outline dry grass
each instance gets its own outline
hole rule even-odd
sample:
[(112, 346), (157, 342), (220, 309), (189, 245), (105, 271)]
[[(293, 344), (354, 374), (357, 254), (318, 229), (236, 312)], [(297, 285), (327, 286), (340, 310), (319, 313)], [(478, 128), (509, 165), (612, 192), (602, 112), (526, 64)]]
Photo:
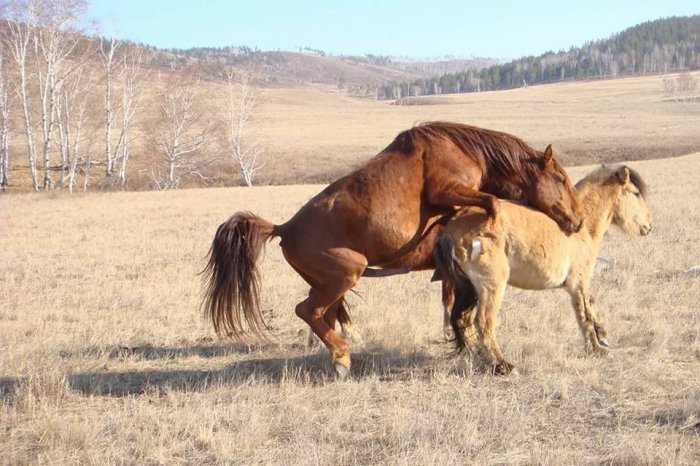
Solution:
[[(321, 86), (293, 90), (281, 89), (264, 91), (259, 112), (258, 129), (265, 136), (268, 164), (260, 174), (261, 181), (308, 182), (333, 179), (383, 149), (397, 133), (421, 121), (434, 120), (456, 121), (513, 133), (542, 150), (551, 142), (556, 154), (565, 165), (574, 165), (667, 157), (700, 151), (700, 102), (684, 104), (668, 101), (660, 75), (643, 77), (585, 82), (569, 82), (503, 91), (426, 97), (419, 99), (424, 105), (395, 106), (388, 102), (359, 100)], [(700, 71), (691, 74), (700, 81)]]
[[(356, 288), (362, 297), (350, 295), (351, 311), (366, 344), (355, 346), (353, 376), (346, 382), (333, 381), (327, 353), (305, 354), (304, 327), (292, 310), (307, 290), (271, 243), (263, 260), (263, 304), (275, 330), (278, 346), (245, 345), (217, 339), (198, 311), (200, 269), (216, 226), (235, 210), (250, 209), (277, 223), (285, 220), (321, 186), (297, 186), (79, 195), (20, 195), (0, 197), (0, 439), (1, 463), (174, 464), (178, 463), (295, 464), (516, 464), (698, 464), (700, 453), (700, 277), (681, 272), (700, 261), (700, 153), (692, 156), (633, 164), (652, 186), (655, 229), (647, 239), (629, 238), (615, 232), (607, 238), (601, 254), (615, 262), (596, 271), (596, 294), (615, 349), (608, 359), (587, 356), (565, 293), (508, 291), (498, 330), (504, 351), (519, 368), (521, 376), (499, 378), (480, 373), (470, 361), (445, 358), (449, 348), (441, 339), (440, 286), (428, 283), (429, 273), (380, 279), (363, 279)], [(589, 170), (582, 167), (571, 170), (576, 179)]]
[[(700, 102), (684, 104), (670, 101), (664, 93), (662, 76), (641, 77), (587, 82), (569, 82), (503, 91), (425, 97), (411, 100), (412, 105), (398, 106), (389, 101), (379, 102), (350, 96), (333, 87), (318, 85), (289, 89), (262, 89), (254, 122), (250, 125), (251, 134), (260, 135), (266, 166), (256, 174), (258, 184), (292, 184), (328, 182), (346, 173), (386, 147), (397, 133), (422, 121), (435, 120), (456, 121), (513, 133), (541, 150), (551, 142), (557, 156), (565, 165), (569, 165), (668, 157), (700, 151)], [(135, 126), (129, 178), (131, 190), (148, 187), (149, 179), (143, 172), (163, 160), (150, 141), (159, 109), (158, 96), (165, 84), (152, 74)], [(201, 84), (203, 123), (210, 123), (223, 118), (222, 102), (226, 91), (221, 83), (206, 82)], [(18, 130), (13, 141), (12, 191), (31, 190), (22, 133)], [(223, 157), (215, 166), (209, 168), (210, 183), (218, 186), (242, 183), (242, 178), (231, 160)], [(99, 137), (92, 146), (94, 160), (103, 158)], [(95, 166), (92, 182), (99, 182), (104, 167)], [(216, 138), (212, 135), (207, 151), (216, 152)], [(100, 114), (96, 106), (90, 123), (96, 124)], [(186, 186), (203, 182), (198, 178), (182, 182)], [(700, 81), (700, 72), (693, 72), (693, 78)], [(102, 105), (96, 94), (94, 105)], [(166, 76), (183, 81), (185, 77)]]

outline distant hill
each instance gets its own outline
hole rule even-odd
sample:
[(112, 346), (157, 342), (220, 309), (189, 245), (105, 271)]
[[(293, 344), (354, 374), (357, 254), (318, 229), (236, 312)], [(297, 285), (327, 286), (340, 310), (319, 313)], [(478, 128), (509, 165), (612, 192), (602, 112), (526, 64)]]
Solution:
[(536, 84), (575, 79), (608, 78), (629, 75), (638, 75), (700, 69), (700, 14), (688, 17), (673, 17), (646, 22), (627, 29), (606, 39), (589, 42), (580, 47), (572, 47), (567, 51), (547, 52), (537, 56), (528, 56), (503, 64), (496, 64), (480, 69), (471, 69), (464, 72), (452, 72), (428, 79), (421, 78), (414, 80), (397, 81), (381, 86), (377, 93), (378, 99), (399, 99), (412, 96), (472, 92), (513, 88)]
[(155, 53), (154, 58), (157, 65), (172, 70), (191, 69), (196, 70), (206, 78), (217, 79), (225, 76), (226, 67), (254, 66), (264, 87), (291, 87), (311, 83), (329, 84), (344, 88), (354, 93), (376, 97), (376, 89), (390, 81), (407, 81), (429, 78), (451, 72), (478, 71), (486, 67), (496, 64), (497, 60), (485, 58), (469, 59), (423, 60), (409, 60), (368, 54), (363, 56), (332, 55), (319, 50), (306, 48), (297, 52), (287, 51), (262, 51), (245, 47), (216, 47), (162, 50), (149, 47)]

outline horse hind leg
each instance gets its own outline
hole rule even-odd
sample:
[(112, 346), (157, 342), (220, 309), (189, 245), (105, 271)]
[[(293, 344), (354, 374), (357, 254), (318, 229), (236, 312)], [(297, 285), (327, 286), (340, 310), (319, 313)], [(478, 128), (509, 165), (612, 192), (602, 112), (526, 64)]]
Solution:
[(451, 311), (455, 302), (455, 293), (454, 286), (450, 280), (443, 279), (441, 283), (442, 287), (443, 322), (443, 335), (446, 341), (452, 341), (455, 337), (451, 321)]
[[(347, 303), (344, 297), (338, 300), (328, 308), (324, 315), (324, 319), (331, 329), (336, 330), (336, 323), (340, 323), (340, 333), (343, 338), (355, 344), (364, 345), (364, 341), (361, 335), (354, 326), (347, 309)], [(315, 334), (311, 328), (308, 329), (307, 348), (313, 350), (318, 347), (320, 340)]]
[(504, 280), (492, 287), (483, 290), (479, 297), (479, 303), (475, 320), (476, 322), (477, 333), (483, 351), (487, 361), (491, 366), (492, 372), (496, 375), (506, 375), (510, 373), (515, 369), (514, 365), (505, 360), (495, 335), (495, 330), (497, 315), (500, 309), (506, 285), (506, 281)]
[[(356, 252), (345, 249), (336, 249), (331, 253), (319, 254), (312, 258), (305, 257), (303, 262), (283, 249), (286, 258), (298, 271), (302, 271), (307, 277), (313, 277), (311, 289), (308, 297), (297, 305), (295, 309), (296, 314), (308, 324), (314, 333), (324, 344), (328, 349), (331, 355), (337, 375), (342, 379), (348, 374), (351, 364), (349, 345), (334, 329), (338, 308), (336, 304), (361, 276), (363, 271), (367, 264), (366, 257)], [(335, 304), (336, 306), (327, 319), (325, 315)]]

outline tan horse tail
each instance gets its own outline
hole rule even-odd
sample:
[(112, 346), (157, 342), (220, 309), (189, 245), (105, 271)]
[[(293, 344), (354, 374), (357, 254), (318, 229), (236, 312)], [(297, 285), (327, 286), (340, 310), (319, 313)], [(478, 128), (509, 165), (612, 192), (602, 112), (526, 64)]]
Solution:
[(474, 287), (469, 278), (461, 268), (458, 263), (455, 254), (455, 244), (453, 239), (449, 234), (441, 233), (437, 240), (434, 254), (436, 265), (436, 275), (452, 283), (454, 288), (455, 296), (454, 304), (450, 314), (450, 322), (453, 330), (455, 346), (455, 353), (463, 353), (468, 347), (468, 342), (463, 330), (463, 326), (460, 322), (463, 312), (475, 308), (478, 302), (478, 296)]
[(248, 333), (244, 328), (244, 320), (252, 335), (267, 341), (266, 332), (268, 328), (261, 313), (259, 299), (260, 280), (257, 261), (266, 241), (275, 236), (279, 236), (278, 227), (271, 223), (249, 212), (238, 212), (219, 226), (213, 240), (209, 253), (209, 260), (203, 272), (207, 282), (203, 304), (205, 314), (211, 318), (216, 332), (238, 338), (242, 338)]

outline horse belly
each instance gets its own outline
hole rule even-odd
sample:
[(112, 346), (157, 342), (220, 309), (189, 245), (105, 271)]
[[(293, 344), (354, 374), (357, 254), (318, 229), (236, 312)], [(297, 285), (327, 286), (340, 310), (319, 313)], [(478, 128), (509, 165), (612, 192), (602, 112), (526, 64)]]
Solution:
[(517, 254), (511, 254), (508, 261), (510, 269), (509, 284), (518, 288), (534, 290), (560, 287), (564, 282), (568, 276), (570, 265), (569, 257), (561, 258), (563, 260), (536, 260), (532, 257), (524, 257)]

